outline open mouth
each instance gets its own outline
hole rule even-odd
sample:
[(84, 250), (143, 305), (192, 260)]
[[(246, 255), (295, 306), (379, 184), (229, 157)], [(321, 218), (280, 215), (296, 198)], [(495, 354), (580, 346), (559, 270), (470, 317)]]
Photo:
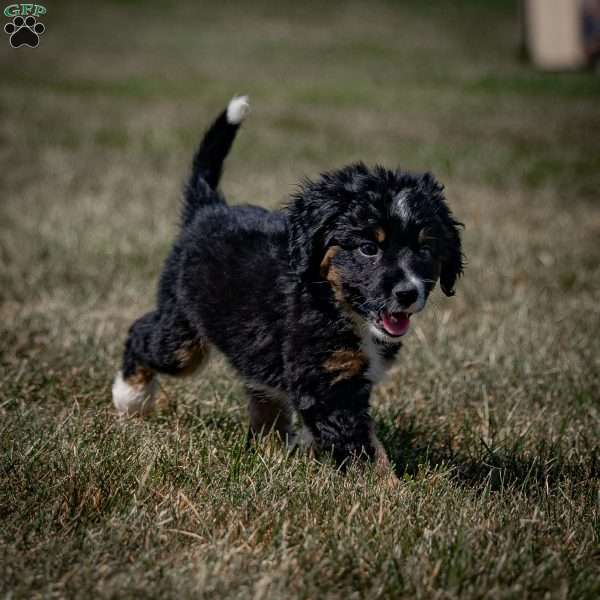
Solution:
[(388, 335), (392, 337), (400, 337), (406, 334), (410, 326), (410, 313), (404, 312), (381, 312), (377, 320), (377, 326), (381, 329)]

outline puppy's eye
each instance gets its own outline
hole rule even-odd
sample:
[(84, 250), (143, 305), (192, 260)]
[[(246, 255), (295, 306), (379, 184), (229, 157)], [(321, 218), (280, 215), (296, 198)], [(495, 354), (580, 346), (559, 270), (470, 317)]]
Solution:
[(360, 253), (364, 256), (368, 257), (372, 257), (376, 256), (379, 252), (379, 247), (376, 243), (372, 242), (363, 242), (358, 249)]
[(431, 256), (432, 254), (432, 248), (429, 246), (420, 246), (418, 250), (419, 254), (424, 257), (426, 258)]

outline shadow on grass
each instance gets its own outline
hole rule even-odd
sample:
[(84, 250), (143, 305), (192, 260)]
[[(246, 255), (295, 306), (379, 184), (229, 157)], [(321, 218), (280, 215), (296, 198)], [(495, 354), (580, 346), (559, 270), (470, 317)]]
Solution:
[(458, 483), (468, 487), (479, 488), (488, 487), (493, 490), (516, 489), (528, 494), (535, 494), (544, 490), (548, 492), (565, 484), (572, 495), (591, 492), (600, 478), (600, 448), (595, 440), (587, 439), (580, 442), (576, 460), (567, 457), (565, 449), (555, 442), (538, 441), (533, 448), (529, 446), (525, 449), (525, 441), (521, 437), (512, 443), (492, 444), (466, 430), (464, 436), (427, 428), (410, 418), (403, 427), (393, 427), (388, 423), (378, 423), (378, 431), (390, 458), (394, 462), (397, 475), (401, 478), (415, 476), (422, 467), (449, 469)]
[[(559, 488), (571, 497), (594, 496), (600, 477), (600, 446), (595, 439), (579, 438), (577, 452), (572, 452), (558, 441), (537, 440), (534, 444), (523, 437), (501, 443), (491, 443), (483, 439), (466, 425), (457, 433), (436, 429), (413, 418), (401, 417), (376, 421), (378, 434), (395, 466), (396, 473), (400, 479), (414, 477), (424, 468), (446, 470), (459, 485), (475, 489), (516, 490), (529, 495), (548, 494)], [(249, 433), (237, 415), (213, 411), (206, 413), (198, 410), (179, 417), (179, 425), (190, 431), (201, 429), (216, 432), (231, 440), (239, 440), (239, 452), (253, 454), (262, 443), (249, 437)], [(174, 415), (166, 410), (158, 420), (170, 421)]]

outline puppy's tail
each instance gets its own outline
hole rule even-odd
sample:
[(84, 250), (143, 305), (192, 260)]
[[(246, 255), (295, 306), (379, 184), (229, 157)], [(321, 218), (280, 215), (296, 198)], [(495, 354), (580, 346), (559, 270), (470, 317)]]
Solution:
[(223, 163), (231, 147), (239, 127), (249, 111), (248, 96), (236, 96), (231, 99), (227, 107), (217, 118), (206, 132), (193, 158), (192, 171), (184, 190), (184, 204), (182, 214), (183, 225), (189, 224), (200, 207), (224, 202), (222, 196), (216, 192), (222, 172)]

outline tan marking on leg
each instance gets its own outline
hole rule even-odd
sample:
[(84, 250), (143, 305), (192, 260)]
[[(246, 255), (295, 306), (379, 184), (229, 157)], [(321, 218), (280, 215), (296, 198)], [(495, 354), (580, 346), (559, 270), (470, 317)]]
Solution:
[(386, 234), (383, 228), (377, 228), (374, 233), (376, 238), (377, 242), (381, 243), (382, 242), (386, 239)]
[(374, 463), (376, 471), (384, 477), (386, 487), (395, 488), (401, 483), (393, 469), (383, 445), (376, 435), (373, 424), (371, 424), (370, 433), (371, 442), (375, 450)]
[(141, 390), (142, 389), (151, 382), (154, 376), (154, 371), (145, 367), (139, 366), (135, 372), (130, 376), (125, 379), (126, 383), (133, 388), (137, 390)]
[(135, 372), (126, 379), (123, 377), (122, 372), (118, 372), (113, 383), (112, 390), (112, 394), (113, 404), (120, 415), (144, 415), (150, 412), (153, 408), (155, 404), (155, 398), (158, 387), (158, 382), (154, 372), (147, 368), (138, 366)]
[(180, 376), (190, 375), (201, 367), (208, 357), (209, 351), (209, 345), (203, 342), (193, 342), (191, 343), (187, 343), (177, 350), (175, 354), (182, 371), (177, 374)]
[(384, 447), (380, 440), (378, 438), (375, 433), (372, 433), (371, 441), (375, 449), (375, 464), (384, 469), (390, 469), (391, 465), (388, 457)]
[(367, 359), (362, 351), (349, 349), (334, 351), (328, 359), (322, 364), (325, 371), (337, 374), (333, 380), (332, 385), (340, 381), (354, 377), (360, 374), (367, 366)]

